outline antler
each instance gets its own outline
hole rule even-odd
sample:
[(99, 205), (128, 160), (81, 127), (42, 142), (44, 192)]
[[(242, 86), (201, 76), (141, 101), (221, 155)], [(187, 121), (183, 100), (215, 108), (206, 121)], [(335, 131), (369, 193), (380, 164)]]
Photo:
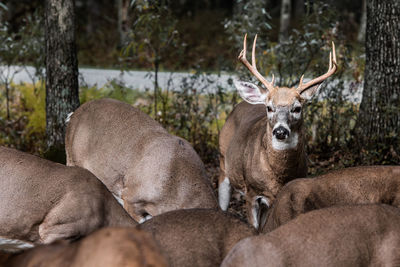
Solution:
[[(312, 86), (316, 84), (318, 84), (322, 82), (329, 77), (335, 73), (337, 69), (336, 55), (334, 42), (332, 42), (332, 52), (330, 52), (329, 57), (329, 68), (327, 72), (325, 74), (318, 77), (304, 84), (303, 85), (303, 81), (304, 75), (301, 76), (299, 84), (296, 90), (300, 93)], [(332, 65), (333, 62), (333, 67)]]
[(256, 65), (255, 54), (255, 49), (256, 45), (257, 35), (255, 36), (253, 44), (252, 53), (252, 65), (248, 62), (246, 58), (247, 42), (247, 34), (245, 34), (244, 40), (243, 49), (240, 53), (238, 58), (250, 71), (267, 89), (270, 92), (274, 90), (274, 77), (273, 75), (272, 80), (273, 81), (269, 82), (258, 72)]

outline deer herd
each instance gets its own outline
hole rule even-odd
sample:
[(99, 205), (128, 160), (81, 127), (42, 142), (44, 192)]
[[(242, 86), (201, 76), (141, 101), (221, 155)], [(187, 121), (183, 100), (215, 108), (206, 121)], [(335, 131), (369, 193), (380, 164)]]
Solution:
[[(235, 86), (244, 101), (235, 106), (219, 135), (220, 163), (217, 198), (203, 163), (193, 148), (186, 140), (170, 134), (158, 123), (140, 110), (122, 102), (109, 99), (95, 100), (84, 104), (68, 117), (65, 143), (67, 166), (49, 161), (11, 148), (0, 147), (0, 266), (257, 266), (400, 266), (400, 166), (364, 166), (341, 169), (313, 178), (306, 178), (308, 172), (303, 121), (303, 105), (318, 92), (319, 86), (337, 70), (337, 64), (334, 43), (329, 58), (329, 68), (325, 74), (305, 83), (302, 75), (298, 86), (291, 88), (274, 86), (274, 77), (270, 82), (258, 72), (255, 58), (256, 36), (253, 44), (251, 65), (246, 58), (247, 35), (239, 59), (264, 87), (248, 82), (236, 81)], [(227, 212), (233, 190), (244, 196), (247, 222)]]

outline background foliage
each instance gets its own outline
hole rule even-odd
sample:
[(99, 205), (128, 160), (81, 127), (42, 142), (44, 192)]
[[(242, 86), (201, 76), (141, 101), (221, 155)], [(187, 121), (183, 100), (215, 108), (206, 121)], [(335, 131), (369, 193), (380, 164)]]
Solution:
[[(363, 45), (357, 42), (354, 32), (357, 27), (354, 16), (359, 16), (361, 7), (353, 3), (349, 6), (346, 1), (305, 1), (304, 16), (295, 18), (287, 41), (279, 43), (277, 17), (274, 5), (278, 1), (252, 1), (236, 0), (223, 2), (179, 1), (132, 1), (130, 8), (135, 13), (130, 16), (128, 40), (123, 47), (117, 46), (114, 21), (108, 23), (94, 15), (112, 16), (106, 11), (109, 4), (101, 2), (93, 5), (88, 17), (97, 22), (99, 27), (87, 34), (83, 26), (89, 23), (81, 14), (89, 11), (85, 1), (77, 1), (79, 60), (81, 64), (114, 67), (126, 70), (134, 68), (153, 70), (166, 71), (186, 70), (192, 73), (178, 87), (173, 84), (173, 72), (166, 88), (159, 87), (152, 72), (149, 77), (155, 81), (154, 90), (141, 91), (115, 80), (100, 88), (87, 86), (81, 81), (80, 90), (81, 103), (99, 98), (110, 97), (132, 104), (158, 120), (170, 132), (186, 139), (191, 142), (204, 161), (212, 166), (218, 166), (218, 134), (233, 106), (240, 101), (231, 83), (226, 89), (212, 75), (224, 71), (235, 72), (243, 79), (252, 79), (245, 68), (238, 64), (236, 58), (242, 48), (244, 32), (249, 34), (249, 45), (255, 33), (259, 34), (257, 50), (257, 64), (266, 76), (275, 75), (277, 84), (281, 86), (294, 86), (302, 74), (311, 78), (326, 72), (331, 42), (335, 41), (339, 67), (338, 72), (321, 86), (320, 93), (308, 106), (304, 115), (311, 174), (339, 167), (373, 163), (396, 164), (400, 162), (399, 156), (394, 153), (388, 154), (360, 150), (355, 144), (357, 138), (353, 133), (359, 105), (352, 97), (362, 86), (364, 63)], [(17, 70), (28, 64), (35, 66), (36, 72), (30, 84), (14, 84), (11, 78), (0, 80), (0, 144), (39, 154), (43, 152), (45, 126), (43, 72), (44, 57), (43, 48), (43, 15), (41, 10), (26, 11), (17, 19), (9, 14), (6, 4), (0, 7), (2, 23), (0, 30), (0, 39), (4, 45), (0, 51), (0, 66), (18, 66)], [(10, 117), (7, 118), (6, 107), (7, 99), (10, 103)]]

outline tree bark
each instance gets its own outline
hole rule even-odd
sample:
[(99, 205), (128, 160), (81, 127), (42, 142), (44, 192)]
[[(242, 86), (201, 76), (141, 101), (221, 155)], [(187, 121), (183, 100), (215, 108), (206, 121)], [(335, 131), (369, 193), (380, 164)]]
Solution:
[(281, 10), (280, 25), (279, 42), (282, 42), (287, 40), (291, 16), (291, 0), (282, 0), (281, 3)]
[(65, 120), (68, 114), (78, 108), (79, 104), (78, 69), (78, 65), (75, 41), (75, 23), (74, 0), (46, 0), (45, 9), (46, 17), (45, 21), (46, 41), (46, 130), (48, 151), (54, 151), (63, 150), (64, 146), (65, 128), (66, 127)]
[(363, 146), (369, 149), (379, 149), (378, 152), (392, 145), (395, 150), (399, 151), (398, 143), (399, 139), (400, 117), (400, 2), (397, 0), (369, 0), (367, 3), (367, 24), (365, 48), (366, 50), (366, 56), (365, 77), (363, 95), (356, 129), (358, 132), (357, 139), (361, 141)]
[(155, 72), (154, 91), (154, 117), (158, 122), (158, 108), (157, 110), (158, 102), (158, 89), (159, 91), (158, 84), (158, 80), (159, 64), (159, 60), (157, 59), (158, 55), (159, 54), (156, 54), (155, 65), (154, 64), (155, 68), (154, 70)]

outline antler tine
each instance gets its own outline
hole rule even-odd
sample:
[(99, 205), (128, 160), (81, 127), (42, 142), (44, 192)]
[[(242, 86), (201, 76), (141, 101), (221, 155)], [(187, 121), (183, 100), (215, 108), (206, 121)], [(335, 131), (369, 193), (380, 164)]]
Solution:
[(329, 67), (328, 71), (324, 74), (304, 84), (303, 83), (303, 75), (300, 80), (299, 84), (296, 90), (300, 93), (312, 86), (323, 82), (326, 79), (335, 73), (337, 69), (336, 55), (334, 42), (332, 42), (332, 52), (330, 52), (329, 59)]
[(253, 68), (257, 68), (256, 66), (255, 51), (257, 38), (257, 34), (256, 34), (253, 42), (252, 53), (252, 64)]
[(300, 79), (299, 83), (299, 87), (301, 87), (303, 83), (304, 74), (303, 74)]
[(243, 45), (243, 49), (240, 54), (239, 57), (239, 59), (243, 58), (246, 59), (247, 43), (247, 34), (246, 32), (244, 39)]
[(247, 43), (247, 34), (245, 34), (244, 40), (243, 49), (239, 55), (238, 59), (242, 62), (257, 79), (267, 88), (267, 90), (271, 92), (274, 88), (273, 81), (274, 83), (274, 78), (273, 78), (271, 83), (266, 80), (258, 71), (256, 66), (255, 55), (255, 51), (257, 35), (256, 35), (253, 43), (252, 54), (252, 65), (248, 62), (246, 57)]

